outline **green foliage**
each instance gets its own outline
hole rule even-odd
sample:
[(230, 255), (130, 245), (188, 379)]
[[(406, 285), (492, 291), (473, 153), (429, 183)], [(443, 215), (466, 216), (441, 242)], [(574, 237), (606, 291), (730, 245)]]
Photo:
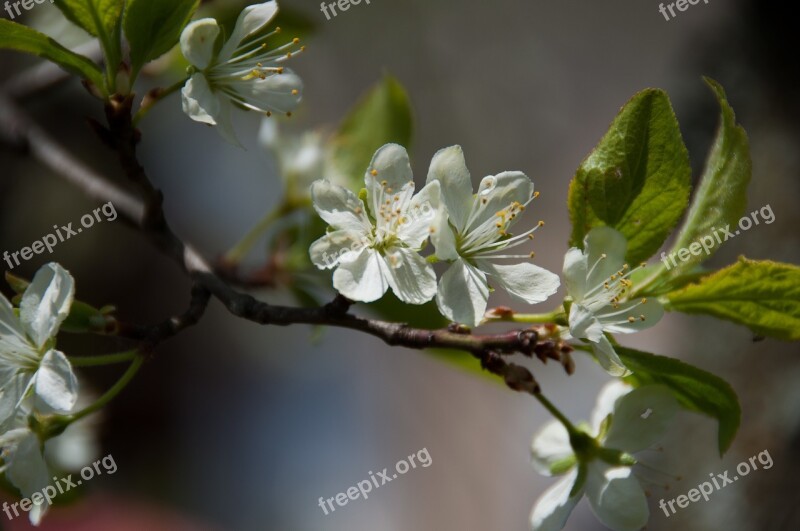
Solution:
[(592, 227), (607, 225), (619, 230), (628, 240), (627, 260), (633, 264), (647, 259), (661, 246), (680, 218), (688, 202), (691, 170), (688, 157), (672, 107), (665, 91), (648, 89), (635, 95), (621, 110), (600, 142), (579, 167), (569, 189), (568, 206), (573, 227), (571, 245), (582, 247), (584, 237)]
[(126, 37), (130, 46), (130, 53), (134, 77), (143, 65), (161, 56), (178, 43), (182, 31), (191, 19), (199, 4), (199, 0), (129, 0), (123, 22)]
[[(743, 128), (736, 124), (734, 111), (728, 102), (723, 88), (716, 81), (706, 78), (707, 83), (715, 94), (721, 108), (720, 125), (706, 163), (706, 167), (685, 222), (670, 253), (686, 247), (704, 236), (710, 236), (716, 228), (737, 224), (739, 219), (745, 211), (747, 202), (747, 188), (751, 178), (752, 168), (747, 134)], [(678, 276), (704, 260), (716, 250), (716, 245), (709, 254), (693, 255), (670, 271), (670, 276)]]
[(667, 309), (694, 314), (708, 314), (747, 326), (756, 333), (786, 340), (800, 340), (800, 266), (769, 261), (755, 261), (741, 258), (737, 263), (703, 278), (697, 283), (666, 295), (668, 302)]
[(687, 409), (705, 414), (717, 419), (719, 423), (718, 436), (719, 451), (721, 455), (725, 453), (734, 439), (741, 420), (741, 411), (737, 397), (732, 387), (721, 378), (679, 360), (622, 347), (615, 347), (623, 363), (634, 372), (628, 378), (634, 385), (663, 384), (671, 390), (681, 405)]
[(332, 159), (333, 171), (352, 184), (351, 188), (359, 189), (363, 185), (363, 176), (375, 152), (386, 143), (396, 143), (408, 148), (412, 138), (413, 121), (411, 104), (405, 89), (394, 77), (387, 75), (370, 90), (349, 113), (332, 139)]
[(124, 0), (55, 0), (55, 4), (69, 20), (99, 39), (105, 54), (109, 75), (109, 79), (113, 79), (117, 66), (121, 59), (120, 29)]
[(43, 34), (27, 27), (8, 20), (0, 19), (0, 49), (9, 49), (29, 53), (50, 60), (66, 70), (90, 81), (102, 90), (103, 86), (103, 79), (101, 70), (90, 60), (63, 47), (58, 42)]

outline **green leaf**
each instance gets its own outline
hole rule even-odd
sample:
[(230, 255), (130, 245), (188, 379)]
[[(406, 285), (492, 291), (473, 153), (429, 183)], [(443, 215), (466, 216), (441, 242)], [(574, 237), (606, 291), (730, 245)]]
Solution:
[(9, 49), (28, 53), (42, 57), (58, 65), (68, 71), (90, 81), (102, 90), (103, 86), (103, 79), (101, 70), (92, 61), (61, 46), (58, 42), (43, 34), (27, 27), (8, 20), (0, 19), (0, 49)]
[(718, 434), (719, 451), (721, 455), (727, 451), (735, 436), (741, 420), (741, 410), (735, 391), (726, 381), (708, 372), (676, 359), (617, 346), (615, 349), (623, 362), (633, 373), (629, 378), (635, 385), (662, 384), (668, 387), (682, 406), (690, 410), (702, 413), (717, 419), (719, 423)]
[(687, 152), (682, 139), (677, 121), (666, 93), (656, 89), (647, 89), (635, 95), (621, 110), (600, 142), (579, 167), (569, 189), (568, 205), (573, 228), (570, 244), (582, 248), (584, 237), (592, 227), (607, 225), (619, 230), (628, 240), (627, 261), (638, 264), (653, 255), (663, 243), (680, 218), (688, 202), (691, 171)]
[(109, 79), (113, 78), (112, 73), (116, 73), (117, 66), (121, 59), (120, 29), (124, 0), (55, 0), (55, 4), (69, 20), (99, 39), (104, 51), (109, 72)]
[(349, 113), (332, 140), (332, 161), (333, 170), (339, 177), (338, 182), (352, 182), (352, 187), (357, 189), (363, 186), (363, 176), (375, 152), (383, 145), (389, 143), (396, 143), (408, 148), (411, 142), (413, 122), (411, 105), (406, 91), (394, 77), (387, 75), (368, 92)]
[(178, 43), (182, 31), (191, 19), (199, 4), (199, 0), (129, 0), (123, 24), (126, 36), (129, 43), (132, 66), (134, 76), (144, 64), (157, 58), (167, 52)]
[(667, 309), (694, 314), (708, 314), (747, 326), (757, 334), (788, 340), (800, 340), (800, 267), (794, 265), (769, 261), (755, 261), (741, 258), (737, 263), (703, 278), (697, 283), (667, 294)]
[[(751, 178), (752, 166), (747, 135), (744, 129), (736, 123), (734, 111), (728, 103), (724, 90), (720, 84), (709, 78), (704, 79), (714, 93), (721, 107), (721, 118), (719, 128), (706, 163), (706, 167), (685, 222), (678, 237), (669, 254), (685, 248), (704, 237), (713, 239), (712, 235), (715, 229), (731, 225), (735, 227), (746, 208), (747, 200), (746, 191)], [(711, 256), (717, 250), (717, 245), (712, 244), (710, 252), (691, 256), (671, 271), (671, 275), (678, 275)]]

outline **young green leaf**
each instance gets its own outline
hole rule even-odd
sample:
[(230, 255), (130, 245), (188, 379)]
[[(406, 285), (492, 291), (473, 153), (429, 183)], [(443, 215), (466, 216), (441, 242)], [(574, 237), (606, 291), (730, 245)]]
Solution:
[(663, 384), (671, 390), (681, 405), (690, 410), (702, 413), (717, 419), (719, 423), (718, 440), (720, 455), (725, 453), (734, 439), (740, 423), (741, 411), (735, 391), (726, 381), (712, 374), (677, 359), (652, 354), (618, 346), (616, 351), (625, 365), (634, 373), (628, 377), (635, 385), (656, 384)]
[(121, 58), (120, 28), (124, 0), (55, 0), (56, 5), (68, 19), (99, 39), (105, 54), (110, 76), (114, 72)]
[[(720, 84), (709, 78), (704, 79), (714, 93), (721, 107), (721, 116), (719, 128), (706, 163), (706, 167), (688, 214), (678, 237), (669, 254), (685, 248), (704, 237), (711, 237), (715, 228), (731, 225), (735, 226), (745, 210), (747, 202), (746, 191), (751, 178), (752, 167), (747, 134), (741, 126), (737, 125), (734, 112), (727, 100), (724, 90)], [(691, 269), (694, 265), (703, 261), (716, 251), (717, 246), (712, 246), (709, 254), (693, 255), (670, 272), (673, 277)]]
[(667, 309), (693, 314), (702, 313), (711, 315), (747, 326), (757, 334), (788, 340), (800, 340), (800, 267), (794, 265), (769, 261), (755, 261), (741, 258), (737, 263), (703, 278), (697, 283), (667, 294)]
[(573, 227), (571, 244), (582, 248), (584, 236), (595, 226), (608, 225), (620, 231), (628, 240), (627, 261), (636, 263), (646, 260), (661, 246), (681, 216), (688, 202), (691, 171), (687, 152), (682, 139), (677, 121), (666, 93), (656, 89), (647, 89), (635, 95), (621, 110), (600, 142), (579, 167), (569, 189), (568, 206)]
[(134, 76), (144, 64), (157, 58), (167, 52), (178, 43), (182, 31), (191, 19), (199, 4), (199, 0), (129, 0), (123, 24), (126, 37), (129, 43), (132, 66)]
[(58, 42), (43, 34), (27, 27), (8, 20), (0, 20), (0, 49), (9, 49), (28, 53), (42, 57), (58, 65), (68, 71), (92, 82), (101, 90), (103, 90), (103, 79), (101, 70), (92, 61), (61, 46)]
[(408, 96), (404, 88), (394, 77), (387, 75), (366, 94), (347, 116), (332, 139), (332, 163), (334, 170), (341, 178), (338, 182), (351, 182), (355, 189), (363, 185), (363, 177), (374, 153), (386, 143), (396, 143), (406, 147), (410, 145), (412, 133), (412, 110)]

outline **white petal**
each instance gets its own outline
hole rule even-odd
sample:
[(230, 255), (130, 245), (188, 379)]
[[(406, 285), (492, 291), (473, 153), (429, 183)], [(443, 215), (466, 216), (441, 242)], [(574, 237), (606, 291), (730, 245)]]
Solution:
[(617, 531), (636, 531), (645, 526), (649, 517), (649, 510), (644, 492), (638, 481), (634, 476), (630, 467), (612, 467), (596, 459), (589, 464), (586, 487), (586, 495), (597, 518), (606, 526)]
[(64, 354), (55, 350), (50, 350), (44, 355), (40, 367), (34, 377), (35, 381), (34, 386), (35, 393), (34, 406), (36, 410), (46, 413), (56, 412), (61, 413), (68, 413), (74, 406), (78, 397), (78, 384), (77, 379), (68, 360)]
[(405, 148), (396, 144), (386, 144), (376, 151), (365, 174), (365, 181), (370, 207), (379, 227), (384, 225), (383, 217), (379, 215), (382, 206), (387, 208), (385, 201), (390, 201), (391, 208), (405, 211), (413, 193), (414, 185), (408, 154)]
[[(624, 263), (627, 245), (625, 238), (621, 233), (610, 227), (605, 226), (593, 228), (584, 239), (588, 268), (592, 271), (588, 279), (588, 286), (594, 287), (608, 280), (611, 275), (619, 271)], [(606, 257), (602, 258), (605, 253)]]
[(576, 506), (582, 495), (580, 491), (570, 499), (569, 495), (577, 476), (577, 467), (566, 476), (547, 489), (534, 505), (530, 517), (530, 523), (533, 531), (559, 531), (563, 528), (572, 510)]
[(242, 11), (237, 19), (234, 29), (230, 37), (223, 47), (220, 52), (220, 60), (223, 61), (230, 59), (243, 40), (252, 35), (260, 30), (271, 21), (278, 11), (278, 6), (276, 1), (269, 1), (264, 3), (248, 6)]
[(234, 146), (244, 149), (244, 147), (239, 140), (234, 129), (231, 114), (233, 109), (233, 105), (227, 97), (221, 97), (219, 100), (219, 113), (217, 116), (217, 130), (222, 137), (229, 143)]
[(0, 428), (2, 428), (5, 422), (13, 418), (17, 411), (28, 387), (31, 379), (30, 374), (20, 373), (16, 373), (9, 371), (4, 371), (0, 376)]
[(438, 182), (434, 182), (425, 186), (419, 193), (412, 197), (407, 211), (401, 214), (401, 219), (398, 223), (397, 236), (412, 249), (419, 249), (426, 239), (441, 226), (440, 217), (442, 213), (440, 205), (440, 187)]
[(581, 303), (586, 292), (587, 288), (587, 276), (588, 272), (586, 255), (579, 248), (570, 248), (565, 256), (563, 270), (564, 279), (568, 295), (577, 303)]
[(563, 424), (556, 420), (552, 420), (545, 425), (533, 438), (531, 448), (533, 466), (541, 475), (550, 476), (554, 474), (552, 467), (557, 464), (562, 464), (567, 460), (574, 457), (574, 452), (570, 444), (569, 435)]
[(434, 226), (434, 231), (430, 236), (431, 241), (434, 246), (436, 257), (442, 260), (455, 260), (459, 258), (458, 251), (456, 245), (456, 236), (448, 221), (446, 214), (441, 211)]
[(50, 263), (40, 268), (31, 283), (24, 292), (20, 305), (20, 321), (28, 336), (40, 350), (48, 339), (56, 335), (61, 324), (68, 315), (74, 296), (74, 281), (70, 274), (58, 264)]
[(220, 112), (220, 100), (212, 90), (209, 85), (204, 75), (200, 73), (195, 73), (187, 82), (181, 90), (182, 98), (182, 108), (184, 113), (194, 120), (203, 123), (211, 125), (216, 125), (218, 121)]
[(678, 410), (678, 403), (667, 387), (660, 385), (645, 385), (634, 390), (617, 400), (613, 415), (611, 427), (603, 443), (604, 446), (632, 453), (649, 448), (656, 443), (665, 435), (674, 416)]
[(261, 122), (258, 135), (258, 140), (260, 145), (269, 150), (274, 152), (276, 156), (280, 156), (279, 148), (283, 142), (284, 138), (283, 133), (280, 132), (278, 125), (278, 121), (268, 117), (264, 117)]
[(181, 50), (185, 58), (194, 66), (202, 70), (207, 68), (213, 58), (215, 42), (220, 32), (220, 28), (216, 20), (212, 18), (205, 18), (190, 23), (186, 26), (181, 35), (180, 40), (180, 44)]
[[(664, 311), (663, 306), (654, 298), (647, 298), (643, 304), (640, 300), (630, 301), (618, 304), (617, 308), (608, 305), (594, 314), (606, 332), (619, 333), (623, 334), (632, 333), (654, 326), (663, 317)], [(633, 322), (628, 318), (633, 316)]]
[(470, 174), (467, 168), (461, 146), (456, 145), (439, 150), (432, 159), (427, 178), (428, 183), (436, 180), (441, 183), (443, 200), (449, 214), (452, 223), (459, 232), (463, 232), (473, 204), (473, 192)]
[(339, 266), (335, 271), (333, 277), (333, 285), (342, 295), (353, 301), (372, 302), (382, 297), (389, 287), (388, 274), (388, 267), (384, 262), (382, 257), (375, 251), (371, 249), (363, 249), (354, 261), (340, 262)]
[(523, 302), (531, 304), (542, 302), (555, 293), (560, 285), (560, 279), (557, 275), (545, 269), (528, 262), (510, 265), (504, 265), (494, 264), (486, 259), (476, 260), (477, 266), (491, 277), (495, 283), (503, 288), (513, 297)]
[(270, 75), (263, 79), (257, 78), (232, 82), (228, 84), (241, 98), (244, 105), (254, 110), (261, 112), (271, 111), (277, 113), (286, 113), (296, 109), (302, 99), (303, 85), (302, 79), (289, 69), (284, 69), (283, 73)]
[(478, 192), (473, 201), (472, 216), (467, 232), (494, 218), (497, 212), (506, 208), (515, 202), (526, 204), (532, 196), (534, 190), (533, 183), (525, 174), (515, 171), (510, 172), (504, 172), (494, 176), (486, 176), (480, 183)]
[(613, 380), (605, 385), (601, 390), (596, 400), (594, 409), (591, 416), (591, 425), (594, 434), (598, 434), (600, 426), (607, 416), (613, 413), (616, 402), (621, 397), (632, 391), (634, 387), (619, 380)]
[(486, 310), (489, 293), (486, 275), (482, 272), (459, 257), (442, 276), (438, 288), (436, 300), (440, 313), (452, 321), (475, 327), (483, 318)]
[(393, 291), (400, 300), (409, 304), (422, 304), (431, 300), (436, 294), (436, 276), (432, 266), (421, 256), (415, 251), (407, 248), (393, 247), (386, 250), (385, 260), (388, 267), (388, 280)]
[(26, 335), (19, 318), (15, 315), (13, 307), (9, 301), (0, 293), (0, 370), (7, 369), (16, 369), (20, 368), (15, 362), (19, 355), (25, 355), (34, 357), (38, 356)]
[(368, 243), (363, 232), (359, 231), (345, 230), (337, 230), (327, 234), (315, 241), (310, 247), (309, 253), (312, 261), (317, 268), (322, 269), (331, 269), (335, 267), (342, 261), (351, 261), (355, 259), (357, 255)]
[(326, 180), (318, 180), (311, 184), (311, 196), (314, 207), (322, 219), (335, 229), (349, 230), (364, 233), (371, 231), (372, 225), (366, 215), (363, 203), (355, 194), (343, 187), (332, 183)]
[(7, 459), (8, 465), (6, 472), (6, 477), (13, 485), (19, 489), (23, 496), (29, 498), (33, 493), (42, 491), (50, 482), (50, 474), (42, 455), (40, 440), (33, 432), (26, 428), (22, 428), (6, 434), (0, 444), (6, 445), (7, 441), (12, 443), (4, 448), (10, 451)]
[(608, 374), (617, 377), (623, 377), (632, 373), (622, 362), (610, 342), (605, 336), (601, 336), (600, 340), (595, 343), (591, 343), (594, 352), (600, 364)]
[(602, 326), (593, 313), (581, 304), (577, 303), (573, 303), (570, 309), (570, 314), (568, 319), (571, 335), (576, 338), (585, 339), (594, 342), (598, 342), (603, 336), (603, 330)]

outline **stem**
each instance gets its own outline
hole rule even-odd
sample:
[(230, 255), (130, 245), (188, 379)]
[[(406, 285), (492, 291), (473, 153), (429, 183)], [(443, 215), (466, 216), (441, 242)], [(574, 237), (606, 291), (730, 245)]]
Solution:
[(295, 210), (294, 206), (284, 201), (276, 208), (268, 213), (233, 247), (227, 252), (223, 259), (225, 263), (233, 265), (240, 263), (258, 241), (262, 234), (276, 222), (284, 216)]
[(184, 86), (188, 78), (185, 78), (164, 89), (158, 89), (155, 91), (150, 91), (144, 98), (139, 109), (133, 117), (133, 126), (135, 127), (139, 122), (149, 111), (153, 107), (159, 102)]
[(137, 373), (144, 360), (144, 356), (137, 352), (132, 362), (126, 371), (118, 381), (107, 392), (91, 405), (78, 412), (68, 416), (69, 422), (73, 422), (92, 414), (104, 407), (124, 389)]
[(563, 309), (558, 309), (548, 313), (532, 314), (512, 313), (497, 315), (490, 315), (484, 319), (484, 323), (493, 322), (535, 323), (541, 323), (539, 324), (550, 323), (565, 324), (565, 315)]
[(74, 367), (90, 367), (108, 365), (121, 363), (134, 360), (138, 353), (137, 349), (124, 352), (112, 354), (95, 356), (88, 356), (70, 357), (69, 360)]
[(577, 429), (561, 411), (557, 409), (555, 405), (550, 402), (542, 393), (533, 394), (539, 401), (555, 418), (561, 422), (570, 434), (577, 433)]

